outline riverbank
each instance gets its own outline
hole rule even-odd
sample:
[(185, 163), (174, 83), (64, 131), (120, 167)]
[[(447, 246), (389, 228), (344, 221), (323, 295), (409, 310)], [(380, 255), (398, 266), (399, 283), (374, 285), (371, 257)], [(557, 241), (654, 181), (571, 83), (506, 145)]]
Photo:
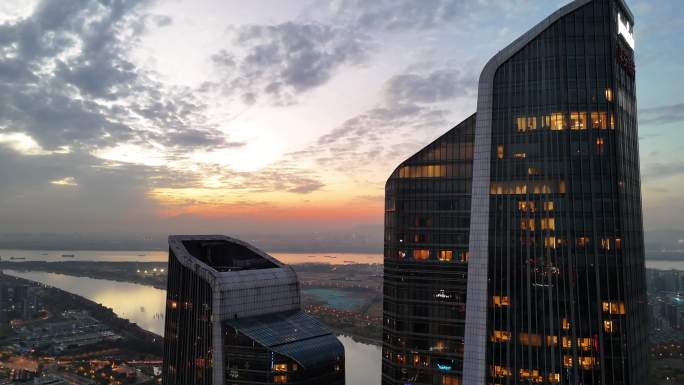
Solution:
[(146, 330), (124, 318), (120, 318), (112, 309), (75, 294), (54, 287), (48, 286), (29, 280), (0, 273), (0, 280), (7, 283), (24, 285), (37, 288), (40, 302), (48, 314), (60, 314), (66, 311), (85, 311), (100, 322), (106, 325), (123, 338), (122, 341), (107, 347), (124, 349), (138, 355), (142, 355), (154, 357), (161, 357), (163, 350), (163, 338), (159, 335)]
[[(377, 265), (350, 265), (302, 264), (293, 266), (299, 275), (302, 286), (302, 297), (303, 309), (319, 318), (327, 326), (338, 334), (350, 336), (357, 340), (376, 345), (381, 344), (382, 326), (381, 276)], [(145, 286), (162, 290), (166, 290), (166, 264), (158, 262), (114, 262), (68, 261), (51, 262), (41, 261), (25, 261), (15, 262), (2, 261), (0, 268), (24, 273), (39, 272), (91, 279), (98, 279)], [(128, 312), (135, 311), (129, 308)]]
[(125, 282), (151, 286), (160, 289), (165, 290), (167, 280), (165, 272), (167, 266), (167, 262), (127, 262), (87, 261), (61, 261), (57, 262), (35, 261), (0, 261), (0, 269), (4, 269), (27, 272), (30, 271), (36, 271), (61, 274), (79, 277), (110, 280), (120, 282)]

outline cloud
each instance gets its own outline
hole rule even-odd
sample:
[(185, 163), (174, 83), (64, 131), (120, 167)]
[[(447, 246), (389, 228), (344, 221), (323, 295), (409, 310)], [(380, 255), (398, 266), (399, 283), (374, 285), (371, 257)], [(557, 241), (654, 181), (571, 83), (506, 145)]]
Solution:
[(656, 179), (672, 177), (673, 176), (684, 175), (684, 162), (680, 161), (671, 161), (667, 162), (655, 162), (646, 164), (642, 172), (644, 180), (651, 181)]
[(74, 177), (67, 177), (59, 179), (50, 181), (51, 184), (61, 186), (65, 186), (74, 187), (78, 186), (78, 184), (75, 179)]
[(476, 84), (475, 77), (467, 77), (462, 75), (460, 71), (451, 69), (453, 70), (437, 70), (428, 74), (424, 74), (408, 73), (394, 76), (388, 80), (385, 88), (386, 100), (392, 103), (434, 103), (452, 99), (458, 97), (475, 95), (476, 89)]
[(642, 124), (669, 124), (684, 121), (684, 103), (678, 104), (657, 107), (640, 109), (639, 112), (639, 122)]
[(230, 52), (223, 49), (212, 56), (212, 61), (224, 74), (223, 89), (225, 93), (239, 92), (242, 99), (246, 104), (252, 104), (262, 97), (266, 97), (275, 104), (285, 105), (294, 103), (298, 95), (320, 86), (328, 81), (340, 67), (347, 65), (357, 65), (365, 61), (369, 46), (367, 37), (351, 30), (318, 23), (303, 23), (288, 22), (274, 25), (245, 25), (231, 28), (235, 49)]
[(403, 30), (410, 29), (424, 29), (433, 28), (454, 19), (466, 5), (461, 1), (439, 0), (422, 0), (418, 2), (410, 0), (379, 0), (375, 1), (355, 0), (343, 0), (332, 3), (338, 17), (360, 28), (371, 29)]

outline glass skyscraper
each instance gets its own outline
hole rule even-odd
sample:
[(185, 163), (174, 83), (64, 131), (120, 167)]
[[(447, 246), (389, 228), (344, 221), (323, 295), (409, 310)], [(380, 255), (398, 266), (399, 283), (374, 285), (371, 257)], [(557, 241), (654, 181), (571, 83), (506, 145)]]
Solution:
[(554, 13), (492, 58), (480, 76), (477, 113), (397, 167), (386, 184), (383, 384), (628, 384), (645, 384), (646, 340), (646, 300), (635, 87), (633, 16), (622, 0), (576, 0)]
[(226, 236), (170, 236), (169, 241), (169, 260), (164, 352), (162, 383), (166, 385), (255, 385), (260, 384), (345, 385), (344, 348), (334, 335), (317, 320), (301, 311), (300, 288), (296, 274), (292, 268), (248, 244)]

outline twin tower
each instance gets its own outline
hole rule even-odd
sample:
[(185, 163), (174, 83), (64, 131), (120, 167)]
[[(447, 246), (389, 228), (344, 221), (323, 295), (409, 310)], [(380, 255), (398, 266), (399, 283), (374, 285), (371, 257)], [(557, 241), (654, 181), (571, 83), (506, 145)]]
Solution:
[[(387, 181), (385, 217), (382, 385), (502, 385), (506, 384), (645, 385), (647, 302), (645, 284), (643, 231), (636, 107), (633, 16), (622, 0), (575, 0), (550, 16), (489, 60), (480, 77), (477, 112), (401, 164)], [(165, 385), (294, 384), (331, 385), (344, 384), (344, 349), (333, 335), (312, 318), (300, 312), (299, 288), (295, 272), (267, 255), (239, 241), (223, 237), (171, 237), (164, 371)]]
[(445, 385), (562, 384), (645, 385), (647, 322), (642, 213), (636, 107), (633, 16), (622, 0), (576, 0), (551, 15), (488, 61), (480, 77), (476, 113), (399, 165), (386, 183), (384, 273), (383, 385)]

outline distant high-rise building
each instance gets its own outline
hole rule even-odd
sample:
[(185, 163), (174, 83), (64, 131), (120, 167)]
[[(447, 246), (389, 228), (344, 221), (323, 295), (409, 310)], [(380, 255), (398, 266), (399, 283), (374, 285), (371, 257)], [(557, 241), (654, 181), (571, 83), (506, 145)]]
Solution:
[(344, 385), (344, 348), (334, 335), (315, 319), (300, 310), (300, 286), (294, 270), (263, 252), (241, 241), (223, 236), (170, 236), (169, 241), (169, 260), (163, 374), (163, 384), (168, 385), (296, 384), (317, 385), (323, 384)]
[(587, 384), (645, 384), (647, 322), (642, 214), (636, 109), (633, 16), (622, 0), (576, 0), (554, 13), (492, 58), (480, 76), (477, 113), (398, 166), (386, 183), (383, 364), (383, 385)]

